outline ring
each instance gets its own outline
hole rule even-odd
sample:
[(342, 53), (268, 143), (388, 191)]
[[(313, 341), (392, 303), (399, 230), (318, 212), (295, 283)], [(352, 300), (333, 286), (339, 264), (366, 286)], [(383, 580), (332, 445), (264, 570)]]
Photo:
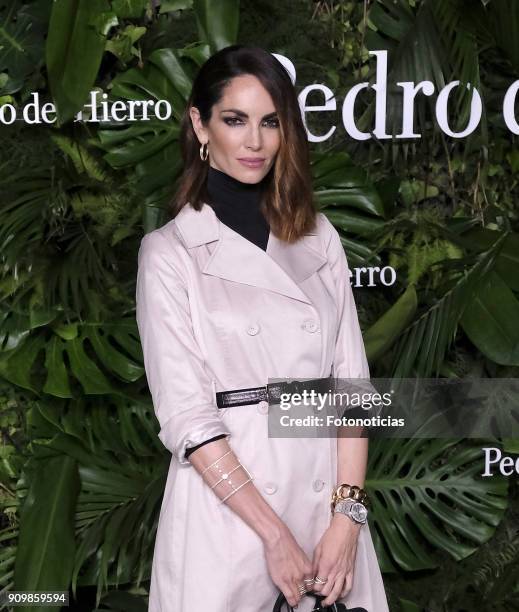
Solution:
[(303, 585), (298, 585), (298, 590), (301, 595), (304, 595), (306, 592), (306, 587)]
[(318, 576), (316, 576), (315, 579), (315, 583), (321, 584), (325, 584), (326, 583), (328, 579), (326, 578), (321, 578)]
[(311, 579), (305, 579), (302, 581), (306, 584), (313, 585), (315, 581), (312, 577)]

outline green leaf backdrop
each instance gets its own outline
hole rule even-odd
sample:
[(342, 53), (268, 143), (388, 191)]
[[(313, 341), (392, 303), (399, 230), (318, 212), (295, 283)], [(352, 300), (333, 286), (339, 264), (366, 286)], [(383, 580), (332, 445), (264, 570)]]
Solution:
[[(519, 368), (517, 164), (516, 142), (499, 117), (499, 94), (519, 76), (519, 6), (512, 0), (442, 0), (288, 1), (108, 0), (0, 0), (0, 102), (22, 107), (33, 90), (57, 104), (58, 120), (53, 126), (2, 125), (2, 154), (0, 158), (0, 416), (2, 420), (0, 585), (7, 590), (68, 589), (80, 610), (145, 611), (155, 533), (169, 457), (157, 438), (158, 428), (147, 388), (135, 318), (136, 251), (142, 235), (167, 219), (165, 208), (182, 167), (178, 147), (179, 123), (197, 68), (215, 51), (236, 41), (254, 43), (292, 58), (298, 69), (297, 87), (320, 81), (341, 92), (374, 76), (368, 50), (389, 50), (389, 82), (431, 80), (440, 87), (457, 78), (481, 88), (487, 105), (481, 129), (462, 142), (448, 139), (432, 125), (430, 99), (417, 99), (416, 122), (424, 137), (418, 141), (354, 142), (337, 131), (326, 143), (311, 146), (316, 204), (339, 230), (350, 266), (393, 266), (398, 275), (395, 285), (354, 288), (373, 376), (516, 377)], [(392, 611), (492, 609), (506, 612), (519, 609), (519, 509), (516, 479), (481, 479), (481, 440), (377, 440), (371, 443), (367, 485), (374, 499), (372, 529)], [(93, 124), (72, 121), (95, 88), (115, 100), (168, 99), (174, 112), (171, 121)], [(395, 131), (401, 120), (399, 94), (389, 87), (388, 127)], [(462, 93), (454, 104), (460, 126), (465, 123), (470, 100)], [(359, 127), (369, 129), (375, 108), (361, 102)], [(516, 440), (493, 441), (512, 453), (519, 453)], [(321, 133), (329, 129), (314, 115), (311, 129)]]

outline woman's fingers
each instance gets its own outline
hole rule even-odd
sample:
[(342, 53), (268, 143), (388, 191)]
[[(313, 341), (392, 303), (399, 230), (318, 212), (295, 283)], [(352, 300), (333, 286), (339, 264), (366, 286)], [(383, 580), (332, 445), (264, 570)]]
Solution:
[[(301, 600), (304, 595), (304, 590), (311, 590), (311, 586), (310, 581), (313, 576), (313, 568), (312, 563), (303, 550), (297, 543), (288, 528), (285, 533), (285, 537), (281, 543), (275, 547), (265, 547), (265, 554), (270, 575), (273, 581), (278, 587), (291, 607), (295, 607)], [(308, 580), (307, 584), (303, 581)]]
[(344, 586), (341, 592), (341, 597), (343, 597), (347, 595), (351, 590), (353, 585), (353, 570), (352, 570), (346, 574), (345, 583), (344, 581)]
[(288, 604), (292, 607), (296, 606), (299, 603), (302, 596), (299, 591), (299, 584), (303, 584), (297, 580), (292, 580), (287, 586), (287, 592), (284, 591), (285, 597), (287, 600)]
[(322, 605), (326, 606), (330, 606), (340, 598), (344, 597), (351, 591), (353, 584), (353, 576), (354, 574), (353, 569), (345, 574), (342, 572), (337, 574), (332, 578), (334, 579), (325, 585), (329, 588), (320, 590), (320, 594), (326, 596), (326, 599), (322, 601)]
[[(304, 564), (303, 572), (302, 575), (293, 581), (294, 586), (298, 599), (297, 604), (303, 598), (306, 592), (311, 592), (313, 585), (313, 574), (311, 564), (308, 560)], [(303, 592), (302, 588), (303, 586), (305, 590)]]
[[(312, 591), (313, 583), (313, 572), (312, 563), (306, 558), (303, 562), (301, 570), (303, 571), (300, 576), (293, 579), (290, 585), (290, 594), (291, 600), (287, 600), (289, 605), (293, 606), (299, 603), (304, 596), (306, 591)], [(301, 590), (304, 586), (305, 591)]]
[[(312, 572), (312, 567), (310, 562), (307, 558), (303, 563), (301, 570), (301, 574), (298, 576), (293, 578), (287, 585), (287, 593), (284, 592), (286, 598), (289, 605), (293, 607), (299, 603), (306, 591), (311, 591), (312, 586), (309, 582), (313, 579)], [(301, 588), (304, 587), (305, 591)]]
[(308, 571), (304, 574), (302, 583), (303, 583), (306, 589), (306, 591), (310, 592), (313, 590), (314, 584), (314, 574), (312, 570)]
[(328, 593), (326, 593), (326, 598), (320, 604), (324, 606), (329, 606), (333, 604), (339, 597), (344, 583), (344, 575), (337, 575)]
[(302, 566), (302, 583), (305, 587), (307, 591), (311, 590), (313, 586), (313, 579), (315, 575), (313, 572), (313, 562), (305, 555)]
[[(325, 564), (321, 562), (317, 568), (315, 576), (314, 591), (322, 595), (328, 595), (333, 586), (335, 578), (330, 567)], [(320, 582), (319, 578), (320, 579), (326, 582)]]

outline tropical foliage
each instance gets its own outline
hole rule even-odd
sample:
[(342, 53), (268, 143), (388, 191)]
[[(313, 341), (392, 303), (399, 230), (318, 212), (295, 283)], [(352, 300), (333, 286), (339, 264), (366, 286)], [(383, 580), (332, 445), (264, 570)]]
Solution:
[[(486, 105), (481, 128), (464, 140), (449, 139), (433, 125), (433, 98), (416, 98), (416, 123), (422, 139), (352, 142), (338, 130), (325, 143), (311, 146), (316, 202), (339, 230), (351, 268), (392, 266), (398, 281), (389, 286), (360, 283), (355, 292), (373, 377), (516, 377), (519, 372), (518, 279), (519, 243), (516, 195), (519, 160), (514, 136), (504, 126), (500, 106), (505, 89), (519, 77), (519, 6), (512, 0), (291, 0), (276, 2), (177, 0), (0, 0), (0, 103), (22, 109), (38, 91), (42, 103), (53, 100), (58, 110), (55, 124), (1, 123), (0, 201), (0, 417), (2, 424), (0, 585), (7, 590), (70, 589), (78, 610), (145, 611), (154, 539), (169, 457), (157, 438), (158, 429), (146, 385), (134, 309), (136, 254), (142, 234), (166, 221), (166, 205), (182, 167), (178, 147), (179, 122), (196, 69), (215, 51), (235, 41), (255, 43), (290, 57), (298, 69), (297, 87), (322, 81), (338, 93), (375, 76), (369, 50), (389, 50), (389, 82), (431, 80), (438, 88), (455, 79), (478, 86)], [(509, 612), (519, 607), (519, 500), (516, 480), (481, 479), (481, 439), (372, 441), (367, 484), (374, 498), (372, 530), (393, 611), (490, 609)], [(92, 91), (107, 92), (109, 101), (169, 100), (172, 119), (95, 123), (88, 111), (74, 121)], [(388, 127), (394, 134), (401, 122), (401, 94), (390, 88), (388, 95)], [(465, 126), (471, 97), (463, 93), (454, 100), (453, 125)], [(373, 102), (359, 99), (360, 126), (368, 130), (373, 120)], [(326, 133), (323, 116), (311, 118), (313, 131)], [(518, 441), (502, 440), (508, 453), (519, 453)], [(293, 36), (294, 28), (304, 28), (305, 36)]]

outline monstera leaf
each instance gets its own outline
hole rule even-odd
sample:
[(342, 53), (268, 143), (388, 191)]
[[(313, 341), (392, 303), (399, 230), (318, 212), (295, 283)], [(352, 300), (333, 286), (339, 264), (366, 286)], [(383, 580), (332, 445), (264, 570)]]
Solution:
[(312, 158), (312, 167), (317, 199), (322, 206), (333, 206), (344, 204), (351, 208), (357, 209), (380, 220), (384, 215), (382, 201), (376, 189), (367, 176), (364, 170), (354, 164), (348, 154), (342, 152), (333, 154), (313, 153)]
[(371, 530), (383, 571), (394, 571), (397, 567), (409, 571), (438, 567), (439, 560), (434, 551), (444, 551), (457, 560), (467, 557), (492, 536), (508, 505), (507, 495), (508, 485), (505, 479), (481, 479), (482, 463), (481, 445), (472, 440), (421, 439), (377, 439), (370, 444), (367, 488), (371, 492), (372, 506)]
[[(38, 393), (42, 392), (63, 398), (73, 397), (73, 381), (79, 382), (85, 394), (109, 394), (117, 391), (109, 379), (111, 375), (125, 382), (134, 382), (143, 376), (142, 355), (135, 318), (131, 316), (115, 322), (62, 324), (40, 329), (41, 321), (32, 327), (27, 318), (19, 317), (12, 322), (4, 323), (2, 329), (4, 337), (1, 344), (11, 348), (0, 354), (0, 374), (9, 381), (21, 387)], [(41, 372), (45, 372), (45, 380), (41, 380)]]
[(315, 198), (320, 208), (338, 230), (350, 264), (380, 263), (380, 258), (366, 243), (366, 239), (382, 225), (384, 212), (382, 200), (376, 188), (362, 169), (354, 164), (346, 153), (325, 154), (313, 152), (312, 157), (313, 182), (315, 190)]
[(112, 83), (111, 94), (112, 98), (127, 100), (165, 100), (171, 105), (172, 117), (164, 122), (150, 113), (149, 120), (127, 125), (109, 124), (97, 132), (98, 145), (105, 153), (105, 160), (115, 169), (132, 168), (138, 177), (137, 185), (142, 197), (145, 231), (150, 231), (163, 223), (164, 219), (163, 209), (171, 195), (171, 188), (182, 167), (178, 140), (180, 119), (184, 111), (190, 91), (192, 79), (196, 70), (210, 55), (209, 46), (204, 43), (185, 50), (159, 49), (152, 53), (141, 70), (132, 68), (116, 77)]
[(5, 72), (7, 79), (4, 84), (0, 77), (0, 95), (15, 93), (21, 89), (27, 77), (40, 68), (42, 61), (42, 55), (51, 5), (45, 0), (39, 0), (28, 5), (18, 0), (0, 0), (0, 75)]

